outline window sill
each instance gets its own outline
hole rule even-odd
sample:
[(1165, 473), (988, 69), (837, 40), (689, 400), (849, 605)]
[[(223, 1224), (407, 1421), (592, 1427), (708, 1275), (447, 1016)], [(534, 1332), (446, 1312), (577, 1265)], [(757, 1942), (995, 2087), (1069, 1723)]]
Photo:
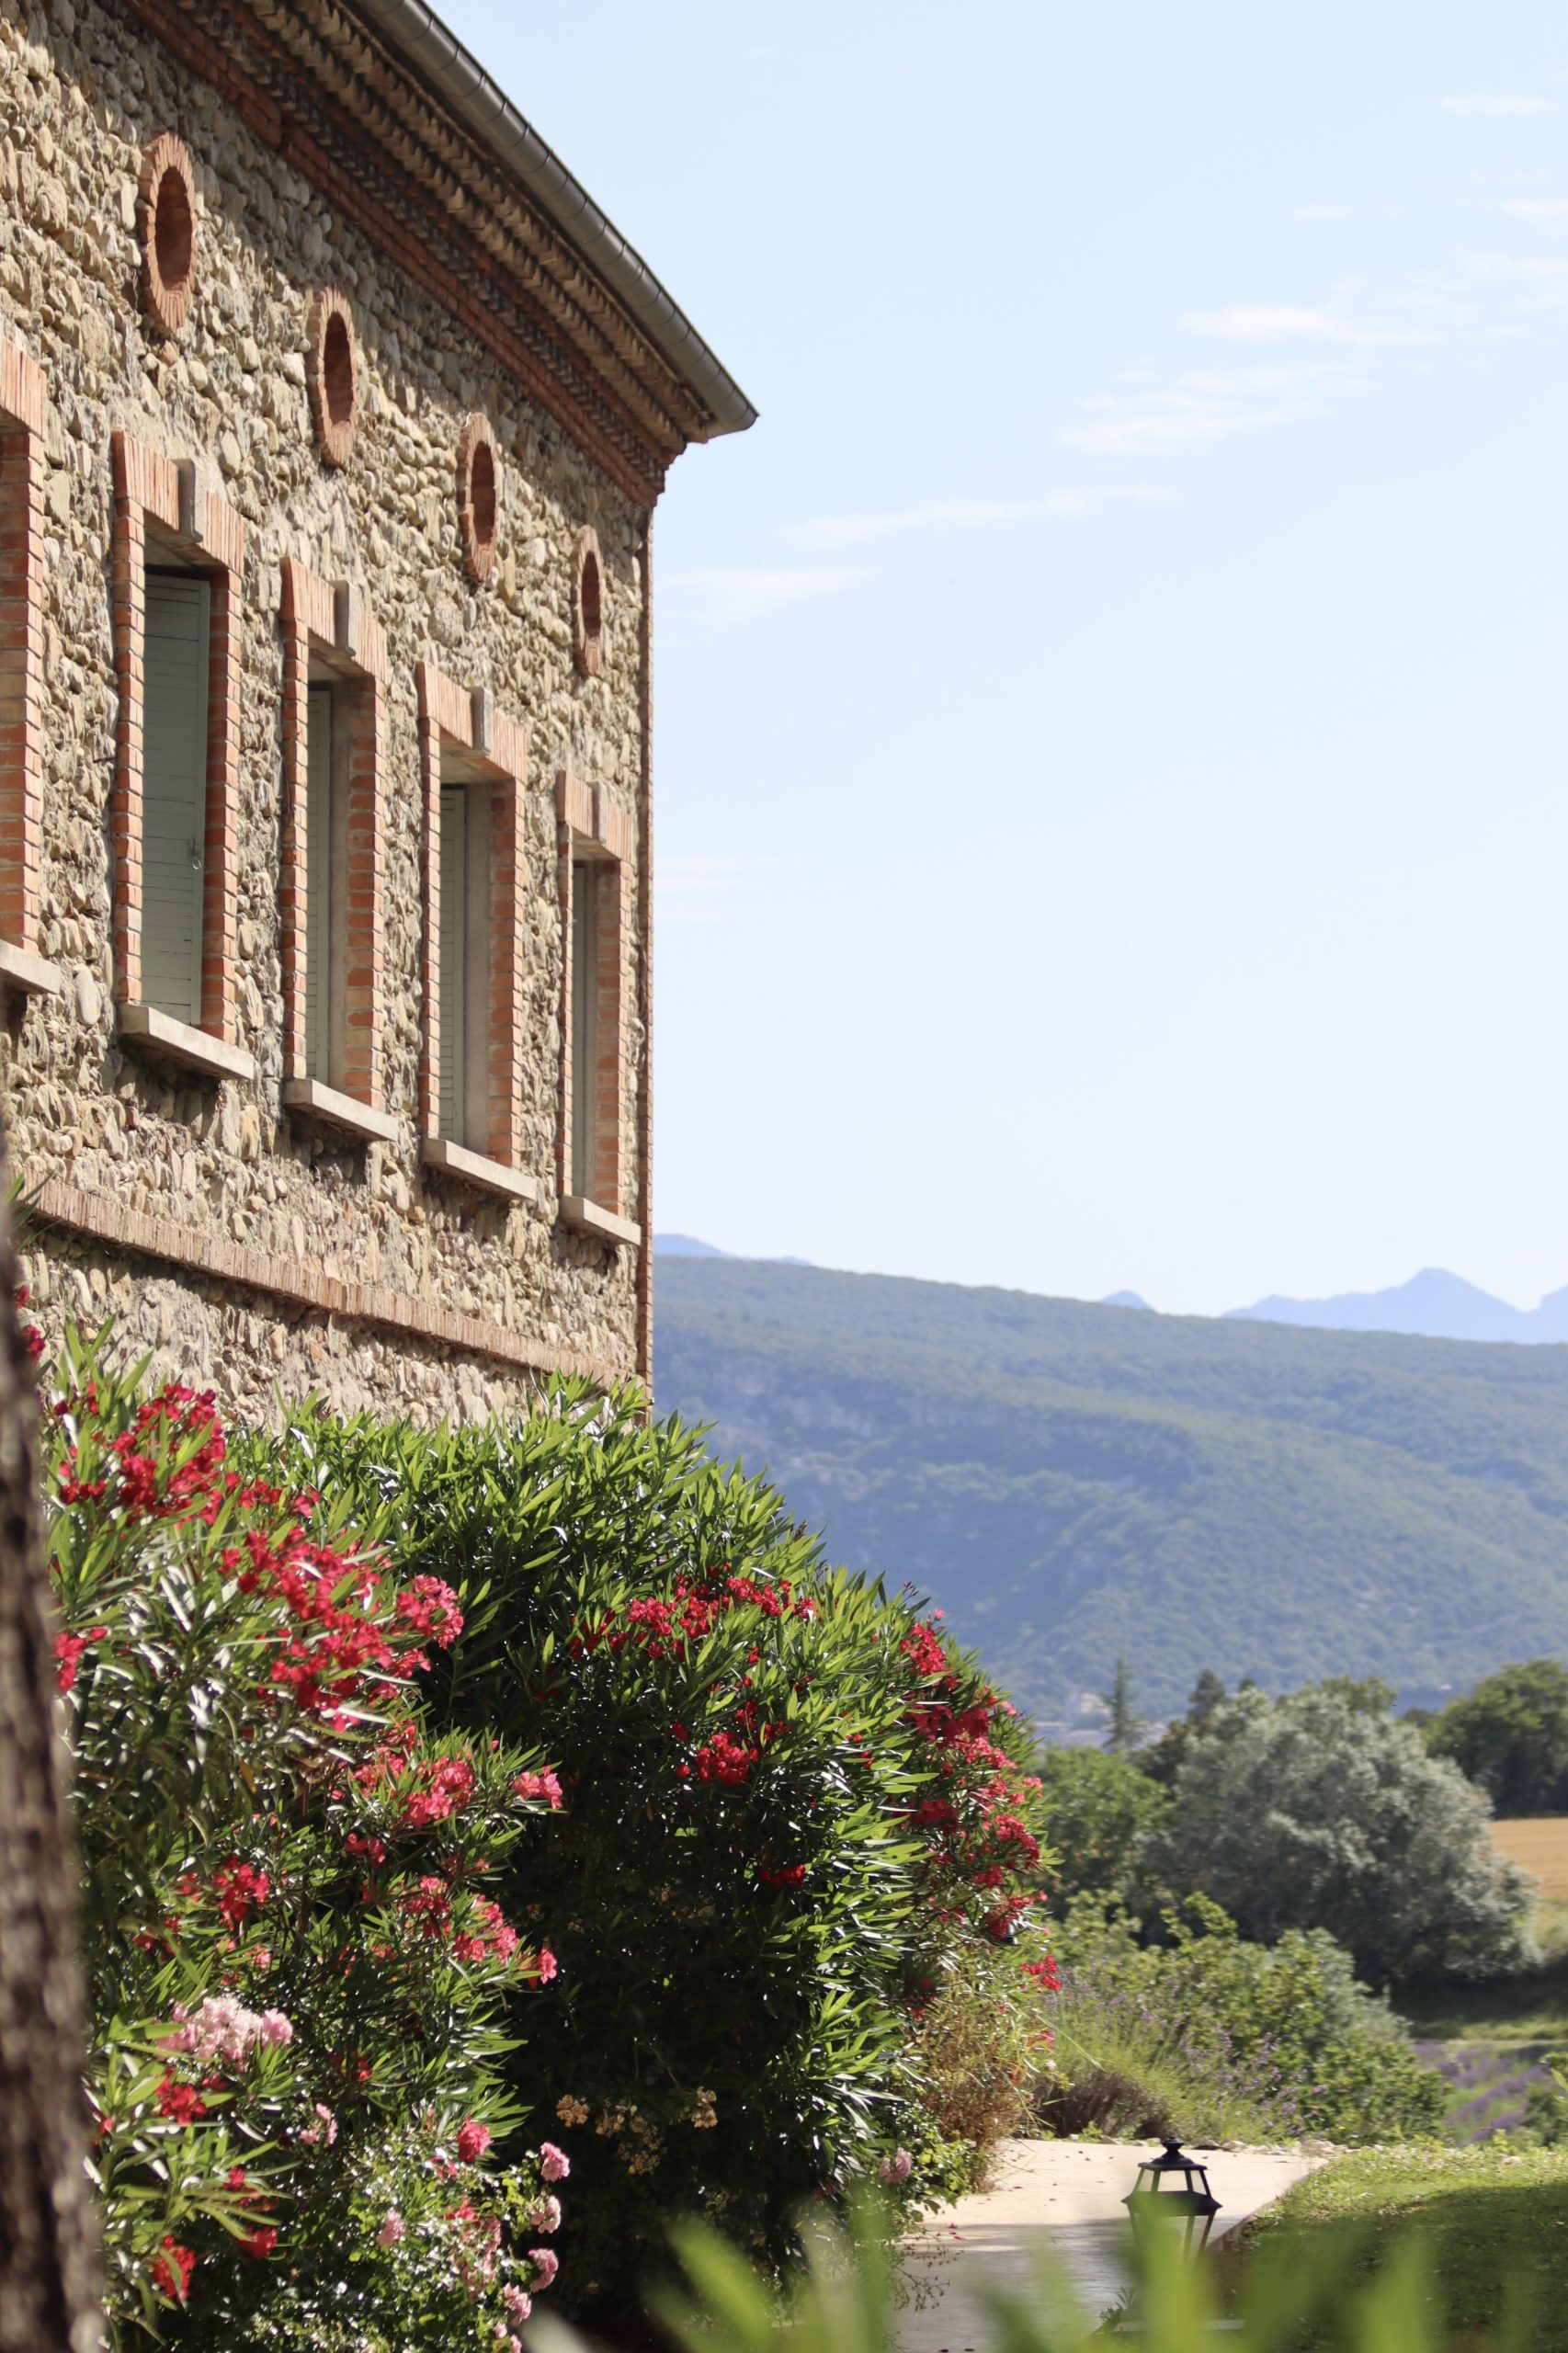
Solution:
[(254, 1080), (256, 1065), (250, 1052), (143, 1003), (121, 1001), (117, 1009), (118, 1029), (121, 1041), (203, 1075), (217, 1079)]
[(62, 977), (58, 967), (36, 953), (8, 943), (0, 942), (0, 985), (23, 995), (43, 995), (59, 994), (62, 984)]
[(421, 1156), (424, 1165), (442, 1175), (513, 1201), (531, 1205), (538, 1201), (538, 1185), (531, 1176), (485, 1157), (447, 1139), (426, 1137), (421, 1142)]
[(571, 1196), (561, 1199), (560, 1212), (562, 1222), (577, 1230), (615, 1244), (639, 1246), (642, 1238), (641, 1226), (605, 1209), (585, 1197)]
[(397, 1123), (390, 1115), (308, 1076), (284, 1082), (281, 1098), (286, 1108), (297, 1116), (305, 1116), (362, 1142), (396, 1142)]

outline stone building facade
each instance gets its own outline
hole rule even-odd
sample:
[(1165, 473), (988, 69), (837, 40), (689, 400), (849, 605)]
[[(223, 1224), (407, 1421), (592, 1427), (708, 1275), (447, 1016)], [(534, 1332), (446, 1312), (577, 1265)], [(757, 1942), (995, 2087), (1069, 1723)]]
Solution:
[(49, 1332), (114, 1313), (126, 1338), (248, 1415), (307, 1391), (426, 1416), (512, 1410), (557, 1367), (608, 1383), (650, 1373), (651, 515), (669, 464), (685, 446), (751, 422), (744, 395), (593, 203), (419, 0), (54, 0), (39, 14), (0, 0), (0, 970), (9, 1159), (35, 1202), (24, 1248), (36, 1313)]

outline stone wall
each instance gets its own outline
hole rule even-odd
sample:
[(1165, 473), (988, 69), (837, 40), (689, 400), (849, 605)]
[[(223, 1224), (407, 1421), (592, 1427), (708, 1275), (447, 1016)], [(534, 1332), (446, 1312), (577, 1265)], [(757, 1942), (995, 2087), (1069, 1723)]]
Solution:
[[(10, 1004), (6, 1109), (13, 1168), (53, 1207), (28, 1240), (36, 1309), (47, 1330), (114, 1308), (137, 1343), (247, 1411), (277, 1386), (428, 1413), (495, 1411), (528, 1391), (529, 1350), (623, 1378), (639, 1369), (638, 1247), (569, 1229), (557, 1215), (562, 964), (555, 787), (568, 767), (631, 839), (635, 920), (627, 944), (623, 1200), (644, 1205), (645, 681), (646, 516), (526, 392), (242, 120), (123, 14), (77, 0), (28, 18), (0, 0), (0, 323), (47, 373), (40, 882), (37, 949), (61, 969), (61, 991)], [(235, 1041), (256, 1058), (256, 1079), (210, 1081), (159, 1065), (116, 1041), (110, 813), (117, 711), (111, 592), (115, 429), (169, 459), (198, 461), (244, 523), (238, 763)], [(279, 876), (283, 750), (282, 563), (290, 557), (359, 595), (388, 641), (381, 1089), (398, 1140), (351, 1146), (283, 1110)], [(539, 1206), (507, 1204), (422, 1168), (419, 1153), (422, 813), (415, 669), (426, 660), (527, 731), (526, 906), (518, 1165), (538, 1179)], [(198, 257), (189, 313), (172, 337), (143, 309), (135, 206), (145, 149), (165, 130), (185, 140), (195, 169)], [(312, 429), (305, 364), (311, 306), (324, 285), (346, 296), (358, 342), (358, 419), (347, 463), (325, 464)], [(494, 428), (500, 473), (496, 560), (479, 586), (465, 572), (456, 485), (458, 437), (474, 412)], [(574, 657), (574, 597), (583, 531), (596, 534), (603, 583), (603, 649), (591, 675)], [(67, 1232), (73, 1201), (119, 1205), (173, 1245), (167, 1256), (96, 1235)], [(218, 1241), (300, 1271), (298, 1297), (205, 1273)], [(405, 1331), (323, 1306), (333, 1282), (370, 1286), (410, 1309)], [(444, 1311), (528, 1345), (452, 1347), (435, 1336)], [(207, 1243), (181, 1269), (179, 1233)]]

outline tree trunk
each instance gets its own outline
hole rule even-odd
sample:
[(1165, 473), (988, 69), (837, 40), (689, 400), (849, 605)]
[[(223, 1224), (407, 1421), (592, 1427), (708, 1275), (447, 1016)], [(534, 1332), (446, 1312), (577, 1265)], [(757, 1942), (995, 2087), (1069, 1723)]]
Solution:
[(0, 1235), (0, 2347), (6, 2353), (89, 2353), (102, 2343), (97, 2216), (86, 2176), (81, 1986), (75, 1935), (77, 1870), (68, 1798), (69, 1757), (56, 1719), (53, 1621), (42, 1549), (38, 1492), (35, 1387), (14, 1296), (16, 1274), (6, 1219)]

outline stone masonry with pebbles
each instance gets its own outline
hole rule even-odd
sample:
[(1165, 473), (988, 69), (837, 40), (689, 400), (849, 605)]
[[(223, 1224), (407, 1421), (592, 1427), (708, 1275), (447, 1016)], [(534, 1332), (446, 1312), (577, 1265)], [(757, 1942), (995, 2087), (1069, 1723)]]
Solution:
[[(369, 25), (307, 1), (247, 13), (224, 0), (195, 14), (66, 0), (30, 17), (0, 0), (0, 536), (8, 558), (0, 605), (0, 981), (6, 988), (6, 1112), (11, 1164), (39, 1204), (24, 1245), (35, 1310), (49, 1333), (114, 1312), (127, 1340), (247, 1415), (307, 1390), (427, 1417), (516, 1410), (557, 1366), (604, 1382), (649, 1374), (650, 509), (682, 440), (707, 437), (694, 391), (672, 426), (677, 366), (649, 351), (604, 290), (557, 298), (514, 258), (526, 232), (549, 257), (553, 232), (464, 127)], [(140, 883), (141, 573), (149, 547), (213, 580), (199, 1024), (166, 1023), (139, 1005)], [(506, 791), (506, 901), (518, 936), (496, 940), (506, 1166), (440, 1143), (430, 1080), (429, 730), (450, 703), (441, 742)], [(355, 727), (347, 1091), (300, 1082), (299, 714), (308, 657), (355, 686)], [(613, 1131), (614, 1199), (566, 1199), (562, 1131), (571, 1115), (570, 873), (584, 847), (615, 862), (618, 969), (597, 1043), (596, 1119)], [(403, 216), (384, 225), (347, 147), (292, 136), (261, 74), (267, 42), (306, 72), (323, 24), (376, 96), (427, 142), (397, 141)], [(512, 271), (489, 343), (473, 325), (472, 290), (438, 301), (407, 259), (409, 208), (439, 202), (463, 173), (506, 220), (480, 260)], [(356, 91), (321, 68), (323, 87), (352, 122)], [(584, 551), (592, 551), (592, 657), (585, 659)]]

